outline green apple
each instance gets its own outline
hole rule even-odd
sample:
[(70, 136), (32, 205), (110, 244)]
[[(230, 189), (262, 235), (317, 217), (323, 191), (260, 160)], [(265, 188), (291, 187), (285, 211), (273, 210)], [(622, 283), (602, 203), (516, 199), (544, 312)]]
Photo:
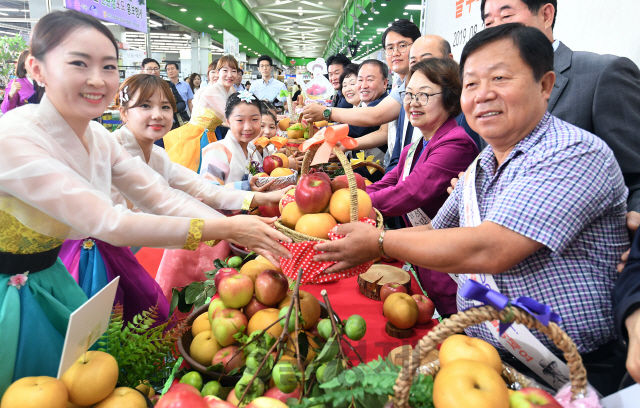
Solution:
[(317, 328), (317, 330), (319, 335), (326, 340), (330, 338), (332, 331), (332, 325), (330, 320), (328, 319), (323, 319), (318, 323)]
[[(254, 374), (262, 362), (267, 356), (266, 351), (260, 349), (256, 349), (248, 355), (245, 363), (248, 369)], [(258, 375), (259, 377), (263, 377), (269, 374), (272, 364), (268, 361), (263, 364)]]
[(357, 315), (351, 315), (347, 320), (345, 327), (345, 333), (349, 339), (356, 341), (361, 340), (364, 336), (366, 332), (366, 321), (361, 316)]
[[(291, 315), (289, 319), (289, 323), (288, 330), (291, 333), (295, 332), (295, 322), (296, 316), (300, 316), (295, 310)], [(279, 318), (285, 317), (284, 319), (280, 320), (280, 324), (283, 328), (286, 320), (286, 316), (289, 310), (289, 306), (285, 306), (287, 307), (282, 308), (279, 313)], [(304, 323), (305, 322), (301, 321), (299, 323), (299, 327), (301, 330)]]
[(205, 384), (201, 391), (201, 396), (203, 397), (209, 395), (218, 396), (221, 387), (219, 382), (217, 381), (209, 381), (209, 382)]
[[(250, 401), (258, 397), (262, 396), (265, 390), (264, 383), (259, 377), (256, 377), (247, 394), (244, 401)], [(252, 375), (244, 374), (243, 376), (236, 385), (235, 390), (235, 394), (237, 399), (241, 398), (250, 381), (253, 376)]]
[(296, 376), (296, 370), (294, 366), (287, 362), (276, 364), (272, 372), (272, 377), (274, 381), (277, 388), (282, 392), (287, 394), (292, 392), (298, 387), (298, 382)]
[(213, 320), (218, 312), (222, 310), (227, 309), (223, 302), (220, 298), (216, 298), (211, 301), (209, 305), (208, 312), (208, 318), (210, 326), (211, 326)]
[(233, 256), (228, 260), (227, 264), (230, 268), (234, 268), (236, 269), (241, 267), (243, 262), (243, 260), (241, 257), (237, 256)]
[(316, 374), (316, 378), (321, 385), (324, 382), (323, 377), (325, 371), (327, 367), (327, 363), (323, 364), (317, 369)]
[(200, 373), (196, 371), (191, 371), (183, 376), (180, 381), (180, 383), (186, 384), (190, 385), (194, 387), (199, 391), (203, 388), (203, 381), (202, 377)]

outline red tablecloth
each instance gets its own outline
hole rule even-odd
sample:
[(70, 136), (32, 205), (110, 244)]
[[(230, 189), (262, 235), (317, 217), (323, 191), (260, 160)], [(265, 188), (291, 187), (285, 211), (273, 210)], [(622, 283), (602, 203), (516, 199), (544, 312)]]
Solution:
[[(430, 324), (416, 325), (414, 335), (405, 339), (398, 339), (390, 336), (384, 331), (387, 320), (382, 314), (383, 303), (368, 298), (361, 294), (357, 282), (357, 277), (353, 277), (338, 282), (322, 284), (301, 286), (301, 289), (314, 295), (322, 302), (321, 290), (326, 289), (333, 309), (343, 321), (355, 313), (361, 316), (367, 321), (367, 329), (365, 337), (359, 341), (351, 343), (366, 362), (373, 360), (380, 356), (386, 357), (392, 349), (407, 344), (413, 346), (437, 324), (437, 320), (433, 320)], [(421, 293), (421, 289), (412, 276), (411, 288), (413, 293)], [(357, 358), (352, 350), (346, 348), (345, 352), (349, 358)]]

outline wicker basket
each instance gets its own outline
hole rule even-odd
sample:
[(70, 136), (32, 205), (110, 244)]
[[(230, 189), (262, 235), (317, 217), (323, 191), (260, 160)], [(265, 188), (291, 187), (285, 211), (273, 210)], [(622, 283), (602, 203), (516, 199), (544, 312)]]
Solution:
[[(546, 327), (524, 310), (514, 307), (506, 308), (501, 312), (490, 306), (475, 307), (454, 315), (444, 320), (425, 336), (421, 339), (409, 358), (404, 364), (394, 387), (395, 394), (394, 401), (394, 408), (407, 408), (410, 389), (415, 375), (421, 360), (440, 343), (453, 334), (462, 333), (465, 328), (488, 321), (504, 320), (511, 314), (515, 323), (521, 324), (531, 329), (535, 328), (549, 337), (559, 349), (563, 351), (570, 370), (571, 393), (574, 400), (578, 395), (586, 395), (587, 389), (587, 378), (585, 369), (575, 344), (567, 334), (556, 324), (551, 322)], [(526, 381), (523, 376), (513, 370), (503, 370), (503, 375), (510, 383)], [(439, 370), (439, 363), (434, 363), (421, 370), (422, 374), (435, 376)]]
[[(348, 180), (350, 195), (350, 222), (358, 222), (358, 213), (357, 190), (355, 177), (350, 163), (342, 151), (334, 146), (333, 152), (337, 156), (343, 167)], [(300, 233), (285, 226), (278, 220), (275, 224), (276, 228), (284, 234), (291, 238), (296, 243), (310, 241), (324, 242), (328, 240), (307, 235)], [(306, 152), (302, 166), (301, 175), (309, 174), (310, 165), (320, 145), (314, 145)], [(376, 222), (377, 228), (383, 229), (383, 218), (379, 211), (374, 209), (377, 217)]]

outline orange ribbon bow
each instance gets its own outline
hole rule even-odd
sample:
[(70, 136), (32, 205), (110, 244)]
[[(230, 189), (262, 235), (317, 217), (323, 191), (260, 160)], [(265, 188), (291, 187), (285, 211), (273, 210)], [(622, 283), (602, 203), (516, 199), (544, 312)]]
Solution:
[(270, 143), (270, 140), (267, 138), (263, 136), (260, 137), (253, 141), (254, 145), (264, 148)]
[(275, 136), (270, 139), (269, 138), (270, 143), (274, 145), (275, 147), (279, 149), (283, 147), (287, 142), (288, 139), (283, 137), (277, 136)]
[(344, 124), (334, 126), (330, 126), (322, 129), (311, 138), (303, 143), (302, 144), (299, 150), (304, 152), (314, 145), (321, 144), (315, 155), (311, 165), (322, 163), (327, 163), (334, 146), (339, 142), (349, 149), (355, 149), (358, 145), (357, 140), (350, 137), (348, 138), (349, 126)]

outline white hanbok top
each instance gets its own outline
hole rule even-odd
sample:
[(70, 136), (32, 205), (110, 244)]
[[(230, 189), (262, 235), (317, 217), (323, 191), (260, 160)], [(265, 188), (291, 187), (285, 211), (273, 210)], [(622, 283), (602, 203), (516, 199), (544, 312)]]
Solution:
[[(28, 105), (12, 110), (0, 119), (0, 210), (11, 214), (27, 227), (47, 236), (63, 239), (79, 239), (94, 237), (116, 246), (139, 246), (169, 248), (182, 248), (187, 240), (192, 218), (211, 219), (222, 215), (189, 195), (169, 187), (168, 183), (138, 157), (132, 157), (105, 128), (92, 120), (84, 133), (88, 144), (88, 152), (72, 129), (45, 95), (39, 105)], [(114, 203), (111, 197), (112, 184), (128, 199), (146, 213), (134, 213), (123, 205)]]

